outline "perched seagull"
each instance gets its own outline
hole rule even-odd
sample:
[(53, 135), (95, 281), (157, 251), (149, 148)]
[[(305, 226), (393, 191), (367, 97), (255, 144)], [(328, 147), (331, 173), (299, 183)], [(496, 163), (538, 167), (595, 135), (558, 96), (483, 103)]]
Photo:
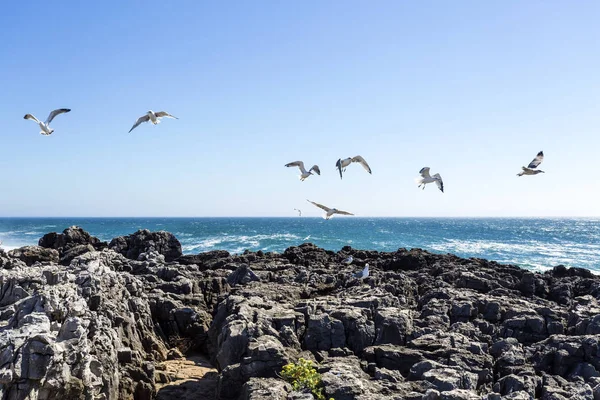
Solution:
[(372, 173), (371, 169), (365, 159), (359, 155), (356, 156), (343, 159), (339, 159), (336, 163), (336, 167), (339, 171), (341, 180), (342, 178), (342, 173), (345, 172), (346, 167), (350, 165), (351, 163), (356, 162), (360, 163), (364, 168), (367, 172)]
[(419, 187), (423, 186), (423, 191), (426, 184), (430, 183), (435, 182), (440, 190), (444, 193), (444, 188), (442, 179), (439, 173), (434, 174), (436, 175), (430, 176), (429, 170), (430, 172), (430, 167), (423, 167), (419, 172), (421, 177), (416, 178), (416, 182)]
[(362, 279), (367, 278), (369, 275), (369, 264), (367, 263), (362, 271), (358, 272), (353, 275), (355, 278)]
[(348, 265), (352, 263), (353, 261), (353, 256), (351, 255), (349, 256), (341, 262)]
[(40, 134), (45, 135), (51, 135), (54, 131), (54, 129), (50, 128), (49, 125), (54, 118), (58, 115), (64, 113), (70, 112), (72, 109), (61, 108), (63, 109), (57, 109), (53, 111), (48, 115), (47, 119), (43, 122), (39, 121), (36, 117), (31, 114), (26, 114), (23, 119), (28, 119), (33, 121), (37, 123), (41, 129)]
[(285, 163), (285, 167), (292, 167), (296, 166), (299, 167), (300, 171), (301, 171), (300, 180), (303, 181), (308, 177), (311, 175), (313, 170), (319, 175), (320, 175), (320, 170), (318, 166), (319, 165), (315, 165), (308, 171), (306, 171), (304, 164), (302, 161), (296, 161), (286, 164)]
[(294, 210), (298, 211), (298, 216), (301, 217), (302, 215), (302, 213), (300, 209), (295, 209), (294, 207)]
[(536, 169), (542, 162), (544, 157), (543, 151), (540, 151), (527, 167), (522, 167), (523, 171), (516, 175), (518, 176), (529, 175), (535, 175), (541, 173), (545, 173), (544, 171)]
[(327, 220), (333, 217), (334, 214), (349, 215), (354, 215), (354, 214), (344, 211), (335, 209), (335, 208), (332, 209), (318, 203), (314, 202), (311, 201), (307, 199), (307, 201), (320, 208), (327, 212), (326, 213), (324, 217)]
[(177, 119), (179, 118), (175, 117), (164, 111), (154, 112), (150, 110), (145, 114), (138, 118), (136, 122), (130, 130), (130, 132), (142, 123), (150, 121), (155, 125), (159, 123), (161, 118), (165, 117), (170, 118)]

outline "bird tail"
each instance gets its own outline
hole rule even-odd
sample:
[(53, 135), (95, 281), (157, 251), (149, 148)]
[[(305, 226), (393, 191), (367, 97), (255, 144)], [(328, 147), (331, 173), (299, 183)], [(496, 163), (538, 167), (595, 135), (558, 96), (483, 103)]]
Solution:
[(421, 177), (417, 177), (416, 179), (415, 177), (415, 182), (417, 185), (421, 185), (423, 182), (423, 178)]
[(40, 132), (41, 135), (51, 135), (54, 131), (54, 129), (50, 129), (50, 131), (49, 132), (41, 131)]

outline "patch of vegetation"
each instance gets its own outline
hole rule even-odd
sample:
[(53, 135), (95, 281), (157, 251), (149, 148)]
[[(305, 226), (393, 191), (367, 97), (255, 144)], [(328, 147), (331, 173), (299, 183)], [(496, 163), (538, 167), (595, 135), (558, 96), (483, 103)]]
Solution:
[[(295, 391), (309, 390), (317, 400), (327, 400), (323, 392), (321, 376), (316, 370), (310, 360), (300, 358), (297, 363), (290, 363), (284, 366), (281, 373), (282, 378), (289, 382)], [(329, 400), (333, 400), (331, 397)]]

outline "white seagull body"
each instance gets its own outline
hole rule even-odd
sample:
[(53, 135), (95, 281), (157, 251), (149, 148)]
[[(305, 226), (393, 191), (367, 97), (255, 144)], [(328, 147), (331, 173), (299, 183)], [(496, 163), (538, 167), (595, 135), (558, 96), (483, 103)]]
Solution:
[(334, 214), (347, 215), (354, 215), (354, 214), (334, 208), (330, 208), (315, 202), (311, 201), (307, 199), (307, 201), (318, 207), (322, 209), (326, 212), (324, 219), (328, 220), (334, 216)]
[(354, 277), (359, 279), (363, 279), (368, 277), (369, 275), (369, 264), (367, 263), (362, 271), (359, 272), (354, 274)]
[(154, 112), (150, 109), (147, 113), (140, 117), (138, 119), (129, 132), (130, 132), (142, 123), (147, 122), (151, 122), (155, 125), (160, 123), (160, 119), (165, 117), (170, 118), (177, 119), (179, 118), (175, 117), (164, 111)]
[(57, 109), (53, 111), (48, 115), (47, 119), (43, 122), (39, 121), (36, 117), (31, 114), (26, 114), (23, 119), (28, 119), (33, 121), (37, 123), (41, 129), (40, 134), (45, 135), (50, 135), (55, 131), (49, 125), (54, 118), (59, 114), (66, 113), (71, 111), (71, 109), (62, 108), (64, 109)]
[(319, 165), (315, 165), (308, 170), (309, 171), (306, 170), (303, 162), (301, 161), (297, 161), (286, 164), (285, 163), (285, 167), (292, 167), (297, 166), (300, 170), (301, 171), (300, 180), (303, 181), (311, 175), (312, 175), (312, 171), (315, 171), (319, 176), (320, 174), (320, 170), (318, 166)]
[(349, 256), (341, 262), (348, 265), (352, 263), (353, 261), (353, 256), (351, 255)]
[(421, 177), (416, 178), (416, 182), (419, 187), (423, 186), (423, 191), (426, 184), (435, 182), (438, 187), (440, 191), (444, 192), (444, 188), (442, 179), (439, 173), (437, 173), (430, 177), (430, 167), (423, 167), (419, 172)]
[(527, 167), (522, 166), (522, 172), (521, 172), (516, 176), (531, 175), (536, 175), (540, 173), (544, 173), (544, 171), (536, 169), (541, 163), (543, 160), (544, 156), (543, 151), (540, 151)]
[(365, 170), (371, 174), (372, 174), (371, 168), (363, 157), (359, 155), (356, 156), (343, 159), (339, 159), (336, 163), (336, 168), (338, 169), (340, 174), (340, 178), (342, 179), (342, 173), (345, 172), (346, 167), (348, 167), (351, 163), (356, 162), (362, 165)]

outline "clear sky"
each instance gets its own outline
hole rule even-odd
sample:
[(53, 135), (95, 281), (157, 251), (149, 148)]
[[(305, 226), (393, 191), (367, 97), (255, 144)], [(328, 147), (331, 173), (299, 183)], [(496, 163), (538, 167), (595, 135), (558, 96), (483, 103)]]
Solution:
[[(527, 1), (243, 1), (223, 2), (179, 1), (32, 1), (5, 4), (0, 15), (0, 118), (1, 167), (0, 216), (295, 216), (294, 207), (314, 216), (322, 214), (307, 199), (365, 216), (600, 216), (600, 181), (597, 151), (600, 145), (600, 1)], [(53, 120), (54, 135), (41, 136), (35, 123), (22, 119), (29, 112), (44, 120), (50, 110), (63, 107), (73, 110)], [(445, 194), (431, 184), (422, 192), (413, 181), (424, 165), (443, 175)], [(371, 164), (373, 176), (357, 165), (351, 165), (341, 181), (335, 169), (336, 159), (360, 154)], [(144, 124), (128, 134), (135, 120), (149, 109), (167, 111), (181, 119), (166, 119), (159, 125)], [(297, 169), (284, 168), (285, 163), (297, 160), (319, 165), (323, 174), (300, 182)], [(517, 174), (541, 150), (545, 151), (544, 174), (517, 178)]]

